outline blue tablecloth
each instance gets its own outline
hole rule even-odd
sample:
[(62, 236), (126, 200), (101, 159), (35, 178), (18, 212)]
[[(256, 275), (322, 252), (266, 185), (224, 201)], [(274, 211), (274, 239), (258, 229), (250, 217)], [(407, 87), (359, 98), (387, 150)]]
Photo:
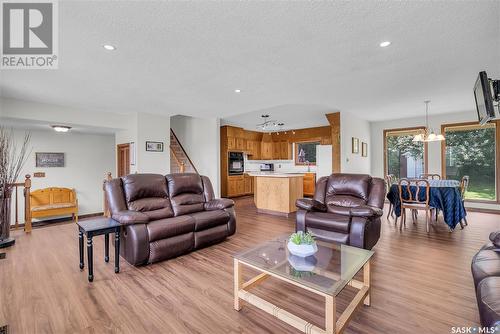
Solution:
[[(429, 180), (430, 186), (430, 194), (429, 205), (433, 208), (439, 209), (443, 214), (445, 223), (452, 229), (454, 229), (466, 215), (466, 211), (462, 201), (459, 186), (459, 182), (455, 180)], [(394, 213), (399, 217), (401, 213), (398, 185), (393, 183), (386, 198), (394, 205)], [(425, 200), (425, 188), (421, 187), (419, 193), (419, 200)], [(409, 197), (406, 188), (408, 187), (403, 185), (404, 200)], [(409, 186), (414, 198), (415, 197), (416, 187), (414, 186)]]

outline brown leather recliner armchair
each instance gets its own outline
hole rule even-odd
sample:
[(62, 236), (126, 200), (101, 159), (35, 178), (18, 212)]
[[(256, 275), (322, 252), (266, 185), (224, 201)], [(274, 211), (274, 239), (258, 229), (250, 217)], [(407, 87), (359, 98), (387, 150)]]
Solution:
[(359, 174), (345, 174), (340, 173), (320, 178), (317, 182), (313, 199), (300, 199), (295, 202), (298, 209), (296, 216), (296, 231), (310, 231), (317, 239), (345, 244), (370, 250), (377, 242), (380, 236), (380, 218), (383, 213), (385, 190), (384, 180), (380, 178), (373, 178), (369, 175)]
[(133, 174), (107, 181), (104, 187), (112, 218), (123, 225), (121, 233), (121, 254), (130, 264), (137, 265), (155, 262), (178, 256), (185, 253), (222, 241), (235, 233), (236, 221), (234, 210), (234, 202), (229, 199), (214, 199), (214, 192), (210, 181), (207, 177), (192, 173), (162, 175), (156, 174)]

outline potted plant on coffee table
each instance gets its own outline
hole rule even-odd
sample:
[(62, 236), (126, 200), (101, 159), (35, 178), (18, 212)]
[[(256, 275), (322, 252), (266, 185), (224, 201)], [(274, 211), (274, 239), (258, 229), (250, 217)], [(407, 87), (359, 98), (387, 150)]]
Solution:
[(287, 247), (291, 254), (301, 257), (307, 257), (315, 254), (318, 250), (316, 243), (313, 236), (310, 232), (305, 232), (299, 231), (292, 234), (289, 239)]

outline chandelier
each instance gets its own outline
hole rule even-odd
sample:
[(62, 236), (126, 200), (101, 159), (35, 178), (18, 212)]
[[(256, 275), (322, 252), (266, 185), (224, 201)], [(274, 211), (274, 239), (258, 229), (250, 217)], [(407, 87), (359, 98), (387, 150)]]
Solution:
[(264, 120), (263, 123), (257, 124), (256, 128), (260, 130), (266, 132), (279, 131), (283, 129), (284, 124), (283, 122), (279, 122), (275, 120), (269, 120), (270, 115), (265, 114), (260, 117)]
[(441, 134), (436, 134), (433, 129), (429, 127), (428, 116), (429, 105), (431, 101), (429, 100), (425, 100), (427, 101), (424, 101), (426, 107), (425, 108), (425, 112), (426, 116), (425, 117), (426, 125), (424, 130), (423, 133), (420, 133), (414, 136), (413, 141), (414, 142), (424, 142), (441, 141), (445, 140), (445, 137)]

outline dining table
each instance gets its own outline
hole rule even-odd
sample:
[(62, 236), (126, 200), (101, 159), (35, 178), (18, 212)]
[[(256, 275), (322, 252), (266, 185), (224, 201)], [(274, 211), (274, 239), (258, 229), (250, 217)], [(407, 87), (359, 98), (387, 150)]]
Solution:
[[(443, 213), (444, 222), (449, 226), (450, 230), (454, 230), (455, 228), (467, 215), (462, 198), (460, 188), (460, 181), (454, 180), (428, 180), (430, 186), (429, 197), (429, 206)], [(390, 187), (387, 196), (387, 198), (394, 207), (394, 213), (397, 217), (401, 217), (401, 206), (398, 183), (393, 183)], [(420, 186), (419, 189), (418, 199), (425, 201), (426, 193), (425, 187)], [(407, 189), (408, 185), (402, 185), (403, 200), (409, 199), (409, 194)], [(415, 199), (417, 186), (410, 182), (410, 190)]]

